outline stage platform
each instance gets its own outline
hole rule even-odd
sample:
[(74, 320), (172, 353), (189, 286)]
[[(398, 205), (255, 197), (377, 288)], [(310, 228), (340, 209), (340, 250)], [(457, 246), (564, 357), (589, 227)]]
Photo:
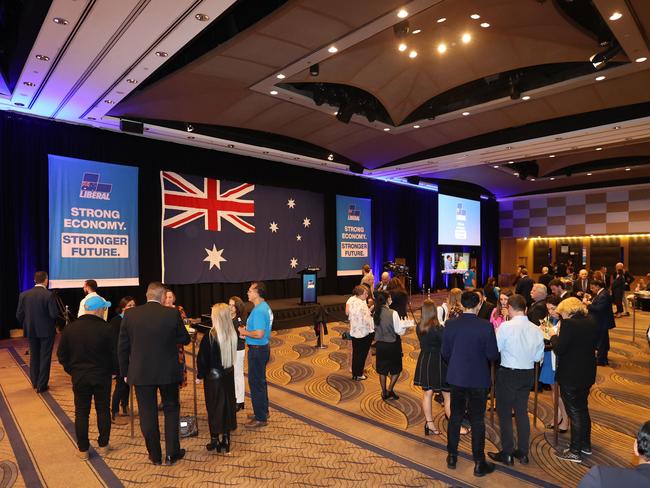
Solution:
[[(271, 300), (267, 301), (274, 315), (273, 326), (273, 330), (281, 330), (314, 325), (315, 321), (336, 322), (346, 320), (345, 311), (345, 304), (350, 295), (323, 295), (318, 298), (318, 303), (312, 304), (300, 305), (300, 297)], [(202, 321), (199, 325), (203, 328), (207, 328), (211, 327), (211, 319), (209, 314), (203, 314), (201, 317)], [(246, 302), (247, 311), (250, 312), (253, 307), (252, 303)]]

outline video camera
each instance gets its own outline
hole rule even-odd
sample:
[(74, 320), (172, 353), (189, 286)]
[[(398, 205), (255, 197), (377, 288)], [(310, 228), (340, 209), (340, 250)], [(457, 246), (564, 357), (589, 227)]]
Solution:
[(409, 270), (408, 266), (402, 264), (398, 264), (392, 261), (388, 261), (384, 263), (384, 271), (389, 271), (395, 276), (409, 276)]

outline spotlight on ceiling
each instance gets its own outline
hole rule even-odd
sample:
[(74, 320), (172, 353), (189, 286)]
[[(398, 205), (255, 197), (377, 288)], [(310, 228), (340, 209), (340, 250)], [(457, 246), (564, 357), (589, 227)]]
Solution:
[(617, 55), (622, 52), (621, 46), (614, 40), (607, 48), (602, 51), (591, 56), (588, 60), (591, 62), (595, 69), (602, 69), (607, 63), (609, 61)]
[(489, 28), (490, 26), (490, 24), (486, 22), (484, 22), (480, 24), (480, 27), (485, 28)]
[(623, 16), (621, 12), (615, 11), (617, 12), (613, 12), (612, 15), (610, 15), (609, 19), (613, 21), (619, 20)]
[(407, 47), (408, 46), (404, 43), (400, 43), (398, 47), (398, 49), (401, 53), (402, 52), (406, 51)]
[(440, 43), (439, 45), (438, 43), (437, 49), (438, 53), (442, 54), (446, 52), (447, 50), (447, 45), (444, 43)]
[(329, 47), (328, 50), (329, 53), (334, 54), (337, 52), (338, 52), (338, 48), (335, 46), (333, 45)]
[(413, 59), (413, 58), (417, 57), (417, 51), (413, 50), (409, 52), (409, 58)]
[(334, 160), (334, 156), (333, 154), (329, 154), (327, 158), (329, 161), (333, 161)]
[(404, 9), (400, 9), (397, 14), (397, 17), (400, 18), (406, 18), (409, 14), (407, 13), (409, 12)]
[(644, 62), (647, 60), (647, 57), (640, 57), (635, 59), (635, 62), (639, 63)]
[(186, 126), (186, 131), (189, 132), (193, 132), (195, 129), (193, 125), (189, 123), (187, 123)]
[(312, 65), (311, 65), (309, 69), (310, 75), (315, 77), (319, 75), (319, 65), (320, 64), (316, 63)]
[(410, 24), (408, 20), (405, 20), (398, 23), (393, 26), (393, 30), (395, 35), (398, 39), (401, 39), (405, 37), (409, 34), (410, 30)]
[(464, 33), (461, 38), (461, 39), (464, 44), (471, 42), (472, 37), (470, 33)]

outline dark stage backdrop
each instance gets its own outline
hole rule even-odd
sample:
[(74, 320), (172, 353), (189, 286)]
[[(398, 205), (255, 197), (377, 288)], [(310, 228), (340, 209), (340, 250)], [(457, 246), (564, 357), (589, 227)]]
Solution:
[[(15, 312), (19, 292), (33, 286), (33, 271), (48, 268), (48, 189), (47, 154), (52, 154), (139, 167), (139, 215), (140, 287), (103, 288), (100, 293), (115, 304), (121, 296), (131, 294), (142, 304), (147, 283), (161, 277), (160, 224), (161, 206), (159, 170), (164, 169), (210, 177), (307, 190), (324, 194), (327, 277), (319, 279), (321, 294), (349, 293), (360, 277), (336, 277), (336, 194), (372, 198), (373, 252), (373, 270), (379, 276), (384, 261), (405, 257), (413, 278), (413, 289), (434, 285), (438, 275), (437, 216), (437, 193), (353, 176), (346, 176), (134, 136), (3, 112), (0, 116), (0, 215), (2, 270), (0, 285), (0, 337), (8, 337), (9, 329), (17, 326)], [(211, 305), (232, 295), (244, 296), (249, 283), (234, 284), (214, 283), (173, 286), (178, 302), (193, 316), (208, 312)], [(482, 201), (482, 219), (481, 280), (498, 267), (497, 203), (492, 201)], [(300, 284), (297, 278), (267, 282), (270, 298), (296, 297), (300, 295)], [(72, 289), (59, 292), (64, 301), (75, 313), (83, 292)], [(444, 193), (454, 194), (454, 187), (452, 183), (444, 186)], [(465, 193), (458, 196), (478, 198)]]

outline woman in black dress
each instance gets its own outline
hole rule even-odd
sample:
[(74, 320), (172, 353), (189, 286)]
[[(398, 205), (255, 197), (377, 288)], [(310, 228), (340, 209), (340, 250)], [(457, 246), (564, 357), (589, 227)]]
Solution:
[[(237, 342), (238, 336), (234, 329), (228, 305), (223, 302), (212, 306), (212, 327), (209, 333), (205, 334), (201, 342), (197, 359), (197, 379), (204, 379), (204, 390), (211, 441), (205, 446), (209, 452), (216, 449), (219, 453), (223, 449), (226, 453), (230, 452), (230, 431), (235, 430), (237, 426), (234, 374), (234, 364), (236, 360)], [(221, 441), (218, 435), (222, 435)]]
[(125, 296), (120, 301), (116, 310), (116, 314), (109, 323), (109, 326), (114, 348), (114, 356), (113, 361), (116, 369), (113, 372), (116, 380), (112, 398), (111, 420), (115, 423), (119, 408), (121, 405), (123, 417), (128, 415), (129, 391), (129, 386), (119, 372), (119, 362), (117, 358), (118, 344), (121, 325), (125, 310), (135, 307), (136, 303), (134, 298), (130, 296)]
[(416, 330), (420, 343), (420, 352), (415, 372), (414, 385), (422, 388), (424, 392), (422, 404), (426, 420), (424, 427), (424, 435), (439, 435), (440, 433), (434, 426), (432, 414), (432, 402), (433, 394), (443, 392), (449, 397), (450, 388), (446, 381), (446, 374), (447, 366), (441, 356), (443, 329), (437, 318), (437, 308), (433, 300), (425, 300), (422, 307), (422, 315), (421, 320)]

